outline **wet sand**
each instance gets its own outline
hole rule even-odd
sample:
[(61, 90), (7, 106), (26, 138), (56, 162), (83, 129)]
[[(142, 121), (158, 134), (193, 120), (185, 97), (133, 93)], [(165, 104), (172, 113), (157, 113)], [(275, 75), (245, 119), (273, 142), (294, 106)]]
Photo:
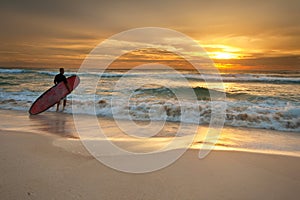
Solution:
[[(1, 199), (298, 199), (300, 195), (300, 161), (299, 157), (228, 151), (213, 151), (206, 158), (199, 160), (198, 155), (198, 150), (189, 149), (183, 156), (170, 166), (154, 172), (142, 174), (133, 174), (116, 171), (102, 164), (89, 154), (79, 141), (70, 115), (53, 113), (29, 118), (26, 112), (10, 111), (1, 110), (0, 135), (0, 193)], [(110, 126), (112, 132), (116, 130)]]

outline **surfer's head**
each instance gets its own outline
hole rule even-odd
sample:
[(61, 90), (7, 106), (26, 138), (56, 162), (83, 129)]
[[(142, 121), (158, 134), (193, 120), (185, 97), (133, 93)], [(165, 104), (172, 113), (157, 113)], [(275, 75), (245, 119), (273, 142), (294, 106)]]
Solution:
[(64, 68), (60, 68), (59, 70), (61, 74), (64, 74)]

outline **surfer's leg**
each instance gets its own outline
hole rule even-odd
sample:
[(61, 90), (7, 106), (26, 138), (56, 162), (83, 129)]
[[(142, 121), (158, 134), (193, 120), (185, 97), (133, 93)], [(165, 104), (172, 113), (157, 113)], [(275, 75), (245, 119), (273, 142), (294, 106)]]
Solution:
[(65, 98), (63, 101), (63, 111), (65, 108), (67, 100)]
[(56, 112), (60, 111), (59, 110), (60, 100), (57, 104), (57, 107)]

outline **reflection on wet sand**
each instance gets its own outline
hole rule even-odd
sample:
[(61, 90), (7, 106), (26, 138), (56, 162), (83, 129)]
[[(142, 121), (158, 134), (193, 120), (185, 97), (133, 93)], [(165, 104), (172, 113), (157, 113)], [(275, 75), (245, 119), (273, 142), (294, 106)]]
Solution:
[(46, 114), (36, 115), (30, 115), (29, 118), (32, 123), (32, 128), (38, 131), (40, 131), (58, 135), (64, 137), (75, 138), (79, 138), (75, 128), (74, 123), (72, 119), (69, 119), (73, 117), (72, 116), (67, 114), (61, 113), (44, 113)]

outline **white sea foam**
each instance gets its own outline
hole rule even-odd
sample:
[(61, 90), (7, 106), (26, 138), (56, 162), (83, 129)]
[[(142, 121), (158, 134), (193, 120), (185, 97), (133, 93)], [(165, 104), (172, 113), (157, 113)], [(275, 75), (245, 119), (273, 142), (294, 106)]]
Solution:
[[(300, 83), (300, 77), (292, 77), (272, 76), (262, 75), (252, 74), (222, 74), (222, 80), (225, 82), (257, 82), (276, 83)], [(203, 80), (205, 78), (206, 81), (213, 81), (218, 80), (216, 76), (211, 74), (205, 74), (201, 76), (202, 75), (194, 74), (189, 74), (184, 76), (187, 78), (199, 80)]]
[[(127, 104), (124, 102), (120, 102), (117, 104), (111, 105), (111, 101), (108, 99), (102, 99), (97, 102), (99, 103), (89, 102), (83, 102), (75, 101), (73, 102), (78, 109), (75, 109), (84, 114), (95, 114), (100, 116), (113, 117), (120, 119), (147, 120), (164, 120), (178, 122), (182, 122), (204, 124), (209, 124), (211, 117), (211, 102), (207, 101), (198, 101), (198, 104), (192, 104), (189, 102), (181, 102), (181, 106), (177, 101), (169, 101), (143, 102), (131, 104)], [(250, 102), (242, 101), (238, 102), (227, 102), (226, 118), (225, 125), (243, 127), (261, 128), (268, 129), (285, 131), (300, 132), (300, 109), (300, 105), (289, 105), (288, 109), (285, 102), (276, 102), (276, 107), (268, 102), (262, 102), (259, 104), (254, 104)], [(185, 118), (181, 117), (183, 112), (188, 113)], [(112, 109), (114, 109), (116, 114), (113, 116)], [(70, 107), (67, 111), (71, 113)]]
[(21, 73), (28, 73), (32, 72), (32, 70), (22, 69), (1, 69), (0, 67), (0, 73), (16, 74)]

